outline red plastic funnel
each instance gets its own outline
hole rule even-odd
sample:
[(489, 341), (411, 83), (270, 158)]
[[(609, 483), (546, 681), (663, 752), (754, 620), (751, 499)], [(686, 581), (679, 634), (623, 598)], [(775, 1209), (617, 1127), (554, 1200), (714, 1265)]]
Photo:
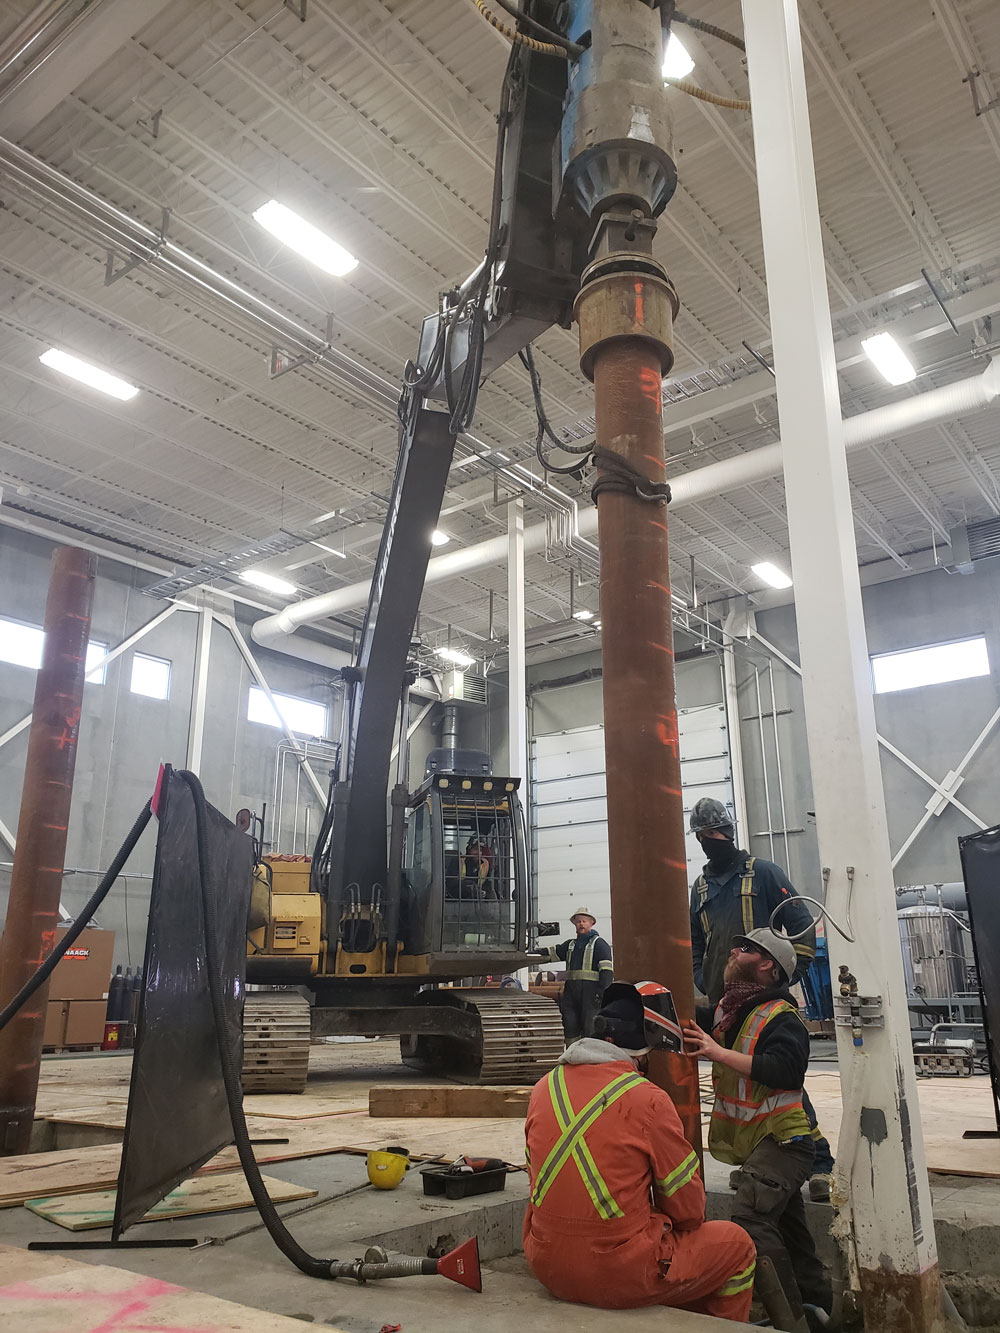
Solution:
[(437, 1273), (463, 1286), (478, 1292), (482, 1292), (482, 1285), (479, 1255), (478, 1238), (474, 1236), (438, 1260)]

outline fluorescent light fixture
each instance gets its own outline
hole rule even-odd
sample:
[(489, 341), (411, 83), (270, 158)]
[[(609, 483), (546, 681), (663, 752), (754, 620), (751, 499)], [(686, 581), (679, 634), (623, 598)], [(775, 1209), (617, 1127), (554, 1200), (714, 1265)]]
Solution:
[(585, 609), (581, 609), (573, 612), (573, 618), (583, 622), (594, 620), (594, 614), (592, 611)]
[(765, 561), (752, 565), (752, 571), (767, 584), (777, 589), (785, 589), (792, 586), (792, 580), (784, 572), (771, 562)]
[(435, 529), (431, 535), (431, 542), (433, 546), (440, 547), (448, 544), (451, 540), (450, 535), (439, 529)]
[(675, 592), (671, 592), (671, 597), (673, 601), (686, 608), (688, 607), (688, 602), (681, 596)]
[(352, 272), (358, 266), (358, 260), (345, 248), (286, 206), (272, 199), (254, 211), (252, 217), (280, 241), (329, 274), (340, 277)]
[(122, 401), (130, 400), (140, 392), (137, 387), (114, 375), (59, 349), (51, 348), (41, 355), (39, 359), (44, 365)]
[(251, 570), (244, 570), (239, 573), (239, 578), (246, 583), (272, 593), (284, 595), (290, 595), (296, 593), (296, 587), (290, 582), (268, 573)]
[(962, 680), (991, 674), (986, 641), (983, 635), (963, 640), (873, 656), (871, 662), (875, 693), (889, 693), (934, 684)]
[(596, 629), (600, 629), (602, 623), (600, 619), (595, 619), (592, 624), (592, 628)]
[(899, 385), (912, 381), (916, 376), (916, 371), (906, 354), (889, 332), (883, 332), (862, 340), (862, 346), (866, 354), (885, 379), (892, 385)]
[(440, 647), (435, 650), (438, 656), (458, 666), (464, 667), (468, 667), (474, 664), (475, 659), (463, 651), (449, 647)]
[(342, 559), (347, 559), (346, 550), (339, 550), (332, 548), (317, 540), (311, 538), (310, 543), (325, 552)]
[(662, 70), (662, 78), (667, 79), (678, 80), (686, 78), (695, 67), (695, 63), (681, 41), (675, 34), (671, 33), (664, 55)]

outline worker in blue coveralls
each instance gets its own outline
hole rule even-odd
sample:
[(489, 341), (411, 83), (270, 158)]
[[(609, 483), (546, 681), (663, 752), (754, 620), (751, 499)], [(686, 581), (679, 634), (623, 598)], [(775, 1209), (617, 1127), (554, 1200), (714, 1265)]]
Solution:
[[(703, 797), (696, 802), (690, 817), (690, 825), (708, 860), (693, 886), (691, 901), (691, 934), (695, 986), (706, 995), (713, 1006), (720, 1002), (724, 988), (723, 977), (733, 938), (770, 925), (774, 910), (786, 904), (774, 919), (773, 928), (793, 936), (809, 932), (793, 942), (798, 961), (793, 983), (801, 979), (816, 953), (812, 916), (804, 903), (796, 899), (796, 891), (779, 865), (747, 854), (736, 846), (734, 820), (724, 804), (713, 797)], [(829, 1201), (833, 1162), (829, 1144), (818, 1128), (815, 1112), (806, 1093), (803, 1100), (816, 1146), (813, 1174), (809, 1183), (809, 1197), (816, 1202)], [(734, 1171), (731, 1183), (735, 1189), (738, 1173)]]
[(565, 962), (564, 986), (560, 1001), (566, 1045), (580, 1038), (592, 1036), (594, 1021), (600, 1008), (603, 991), (614, 981), (611, 945), (596, 931), (596, 918), (588, 909), (577, 909), (570, 919), (577, 935), (555, 946), (541, 947), (537, 953), (549, 962)]

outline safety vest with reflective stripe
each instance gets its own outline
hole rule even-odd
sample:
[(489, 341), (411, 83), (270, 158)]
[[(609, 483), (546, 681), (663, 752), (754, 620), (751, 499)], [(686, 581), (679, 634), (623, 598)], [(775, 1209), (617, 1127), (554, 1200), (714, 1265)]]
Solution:
[[(780, 1143), (795, 1137), (811, 1134), (808, 1119), (803, 1108), (802, 1090), (781, 1090), (770, 1088), (715, 1062), (713, 1069), (715, 1100), (709, 1129), (709, 1148), (713, 1157), (728, 1164), (743, 1164), (761, 1140), (770, 1134)], [(731, 1049), (753, 1056), (758, 1041), (767, 1024), (781, 1014), (788, 1012), (799, 1016), (796, 1007), (783, 1000), (774, 1000), (758, 1006), (746, 1018)], [(716, 1026), (715, 1035), (721, 1041), (721, 1030)], [(721, 1013), (721, 1006), (716, 1012), (716, 1025)]]
[(566, 1084), (564, 1069), (560, 1064), (547, 1077), (547, 1085), (554, 1113), (561, 1133), (538, 1171), (531, 1197), (532, 1205), (539, 1207), (563, 1168), (572, 1160), (600, 1218), (606, 1220), (625, 1216), (605, 1182), (586, 1142), (585, 1136), (603, 1112), (633, 1088), (642, 1085), (644, 1081), (638, 1074), (628, 1073), (615, 1079), (597, 1094), (578, 1112), (574, 1113)]
[[(755, 928), (753, 895), (754, 875), (754, 865), (756, 858), (750, 857), (747, 861), (741, 878), (740, 893), (744, 934), (748, 934)], [(702, 872), (695, 884), (705, 942), (706, 952), (712, 937), (712, 931), (708, 912), (705, 906), (708, 895), (708, 886), (706, 877)]]

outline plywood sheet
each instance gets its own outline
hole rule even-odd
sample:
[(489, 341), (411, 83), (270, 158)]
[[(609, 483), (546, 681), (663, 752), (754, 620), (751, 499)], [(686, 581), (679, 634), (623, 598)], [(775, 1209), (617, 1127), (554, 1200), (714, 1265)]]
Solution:
[[(183, 1183), (140, 1219), (145, 1222), (236, 1210), (254, 1205), (251, 1192), (242, 1173), (218, 1173), (196, 1177)], [(79, 1231), (112, 1226), (117, 1190), (107, 1190), (27, 1200), (25, 1206), (43, 1218), (72, 1231)], [(316, 1196), (318, 1190), (263, 1176), (263, 1182), (273, 1202), (280, 1203)]]
[(3, 1312), (4, 1327), (23, 1333), (48, 1333), (71, 1325), (74, 1333), (99, 1333), (131, 1327), (168, 1333), (301, 1333), (303, 1323), (270, 1312), (255, 1310), (139, 1274), (107, 1266), (80, 1263), (56, 1255), (35, 1253), (8, 1246), (0, 1246), (0, 1308)]
[(532, 1088), (495, 1086), (389, 1086), (372, 1086), (368, 1099), (369, 1117), (418, 1117), (524, 1118)]

